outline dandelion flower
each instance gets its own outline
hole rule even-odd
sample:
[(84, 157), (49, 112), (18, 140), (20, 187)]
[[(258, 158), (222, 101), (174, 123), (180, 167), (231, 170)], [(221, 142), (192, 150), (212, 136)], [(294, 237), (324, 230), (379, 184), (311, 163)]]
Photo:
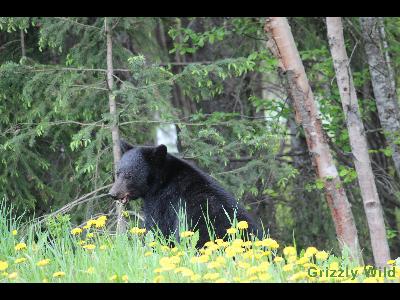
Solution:
[(37, 266), (41, 267), (44, 266), (48, 265), (50, 263), (50, 259), (42, 259), (44, 260), (39, 260), (41, 261), (37, 262)]
[(283, 254), (288, 257), (288, 256), (292, 256), (296, 255), (296, 248), (292, 246), (287, 246), (289, 247), (285, 247), (283, 250)]
[(102, 245), (98, 248), (101, 250), (106, 250), (107, 248), (107, 246), (106, 245)]
[(123, 211), (122, 213), (123, 217), (128, 218), (129, 216), (129, 212), (127, 211)]
[(266, 247), (268, 247), (272, 249), (276, 249), (279, 248), (279, 244), (273, 239), (269, 238), (262, 240), (262, 245)]
[(90, 244), (86, 245), (81, 246), (85, 249), (89, 250), (93, 250), (97, 247), (93, 244)]
[(317, 253), (318, 252), (317, 248), (313, 247), (308, 247), (305, 252), (304, 256), (311, 256)]
[(27, 259), (24, 257), (20, 258), (15, 259), (14, 263), (17, 264), (25, 262)]
[(241, 230), (246, 229), (248, 228), (248, 223), (245, 221), (241, 221), (237, 223), (237, 228), (239, 229), (243, 229)]
[(48, 283), (48, 279), (47, 278), (43, 278), (42, 283)]
[(129, 279), (127, 275), (124, 275), (121, 277), (122, 281), (127, 282), (128, 282)]
[(318, 251), (315, 256), (316, 256), (316, 259), (322, 261), (326, 260), (329, 256), (329, 254), (327, 252), (323, 251)]
[(387, 264), (392, 265), (393, 265), (397, 262), (394, 260), (389, 260), (388, 259)]
[(87, 239), (93, 238), (94, 237), (94, 233), (87, 233), (86, 236)]
[(140, 235), (140, 234), (144, 234), (146, 231), (146, 229), (144, 228), (132, 227), (134, 228), (130, 229), (130, 233)]
[(284, 259), (282, 257), (278, 256), (276, 257), (275, 257), (273, 261), (276, 263), (279, 263), (284, 261)]
[(65, 272), (59, 271), (54, 273), (53, 272), (53, 276), (54, 278), (61, 277), (65, 276)]
[(157, 244), (158, 243), (154, 241), (152, 242), (151, 242), (147, 245), (150, 247), (155, 247)]
[(89, 267), (86, 271), (86, 273), (91, 274), (93, 274), (95, 271), (94, 267)]
[(293, 270), (293, 265), (292, 264), (288, 264), (284, 266), (283, 265), (282, 269), (284, 272), (288, 272)]
[(109, 277), (109, 280), (112, 281), (116, 281), (118, 277), (117, 275), (111, 275), (113, 276)]
[(78, 235), (82, 233), (82, 229), (78, 227), (73, 229), (72, 228), (71, 233), (73, 235)]
[(227, 233), (230, 234), (235, 234), (236, 232), (236, 228), (232, 228), (234, 227), (227, 229)]
[(8, 275), (8, 279), (16, 279), (18, 275), (17, 272), (14, 272)]
[(0, 261), (0, 271), (3, 271), (7, 269), (8, 267), (8, 263), (5, 261)]
[(15, 250), (18, 251), (23, 250), (27, 248), (26, 244), (24, 242), (20, 242), (22, 243), (18, 243), (15, 247)]
[(258, 274), (258, 279), (261, 281), (269, 281), (267, 280), (271, 279), (271, 275), (270, 275), (266, 273), (260, 273), (262, 274)]
[(184, 238), (189, 237), (194, 235), (194, 232), (190, 231), (185, 231), (180, 233), (180, 237)]
[(12, 230), (12, 235), (15, 236), (19, 233), (18, 232), (17, 230)]

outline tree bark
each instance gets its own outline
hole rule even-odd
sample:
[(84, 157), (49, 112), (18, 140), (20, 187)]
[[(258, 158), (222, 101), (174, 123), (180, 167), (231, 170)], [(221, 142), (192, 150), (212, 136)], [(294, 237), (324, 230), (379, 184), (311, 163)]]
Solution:
[[(110, 113), (113, 119), (111, 127), (113, 150), (114, 166), (115, 176), (116, 178), (116, 167), (121, 157), (121, 152), (119, 144), (120, 137), (119, 139), (118, 117), (115, 96), (113, 92), (113, 87), (114, 83), (113, 76), (114, 72), (113, 67), (113, 62), (112, 58), (113, 54), (112, 43), (112, 29), (110, 28), (110, 24), (108, 24), (108, 18), (105, 18), (105, 26), (106, 40), (107, 52), (106, 56), (107, 66), (107, 81), (109, 92), (109, 105)], [(117, 227), (117, 232), (120, 233), (125, 232), (125, 222), (122, 214), (123, 208), (123, 204), (116, 200)]]
[(375, 17), (361, 17), (360, 20), (364, 42), (365, 51), (367, 56), (373, 89), (379, 116), (384, 132), (386, 138), (392, 150), (392, 156), (397, 174), (400, 176), (400, 145), (396, 142), (400, 142), (400, 113), (395, 86), (394, 78), (388, 54), (385, 58), (385, 42), (382, 37), (382, 32), (384, 33), (383, 23), (379, 27), (379, 20)]
[(356, 172), (369, 228), (373, 255), (376, 266), (381, 267), (385, 266), (390, 257), (390, 255), (382, 209), (375, 182), (368, 151), (368, 147), (357, 99), (356, 91), (354, 86), (348, 58), (346, 51), (344, 42), (342, 21), (340, 17), (327, 17), (326, 21), (328, 38), (341, 100), (349, 135), (350, 143), (352, 150)]
[(317, 175), (324, 183), (327, 201), (332, 215), (340, 247), (343, 249), (348, 249), (351, 257), (356, 261), (360, 263), (362, 260), (358, 239), (358, 235), (350, 205), (340, 179), (322, 128), (322, 124), (318, 115), (319, 113), (301, 60), (288, 23), (286, 18), (282, 17), (269, 17), (266, 19), (265, 30), (269, 38), (268, 46), (279, 61), (281, 67), (287, 76), (289, 88), (289, 93), (293, 100), (296, 113), (296, 121), (302, 124), (304, 129), (308, 148), (312, 156), (312, 158)]
[(21, 47), (21, 51), (22, 57), (26, 57), (26, 52), (25, 41), (25, 37), (24, 30), (22, 29), (20, 29), (20, 33)]

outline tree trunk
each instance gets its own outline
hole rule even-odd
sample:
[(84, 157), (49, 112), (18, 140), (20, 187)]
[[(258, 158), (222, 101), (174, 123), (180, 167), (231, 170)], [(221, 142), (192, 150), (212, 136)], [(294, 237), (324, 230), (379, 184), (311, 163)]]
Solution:
[(22, 29), (20, 29), (20, 35), (21, 51), (22, 57), (26, 57), (26, 52), (25, 41), (25, 37), (24, 30)]
[(376, 266), (381, 267), (385, 266), (390, 257), (389, 249), (381, 204), (378, 195), (368, 151), (368, 147), (357, 99), (356, 91), (354, 86), (348, 58), (346, 51), (344, 42), (342, 22), (340, 17), (328, 17), (326, 20), (328, 38), (341, 100), (349, 135), (350, 142), (351, 146), (360, 189), (369, 228), (373, 255)]
[[(118, 117), (115, 96), (113, 92), (113, 78), (114, 70), (113, 72), (112, 50), (112, 30), (108, 23), (108, 18), (105, 18), (105, 31), (106, 35), (107, 55), (107, 81), (109, 92), (109, 103), (110, 113), (113, 119), (111, 127), (112, 139), (113, 146), (114, 170), (116, 173), (116, 166), (119, 161), (121, 157), (121, 152), (119, 144), (119, 138)], [(122, 214), (123, 208), (123, 204), (116, 200), (117, 227), (117, 232), (120, 233), (125, 231), (125, 222)]]
[(340, 247), (348, 249), (352, 258), (358, 262), (362, 261), (358, 239), (358, 235), (350, 205), (343, 187), (323, 132), (321, 120), (318, 115), (318, 110), (301, 60), (288, 23), (286, 18), (282, 17), (269, 17), (266, 19), (265, 30), (269, 37), (269, 41), (268, 45), (272, 52), (279, 60), (280, 66), (287, 75), (289, 89), (289, 93), (293, 100), (296, 113), (296, 121), (301, 123), (304, 129), (308, 148), (312, 156), (312, 158), (317, 175), (324, 183), (327, 201), (332, 215)]
[(386, 42), (382, 38), (382, 32), (384, 33), (383, 23), (379, 26), (378, 18), (374, 17), (361, 17), (360, 20), (364, 42), (365, 51), (367, 56), (373, 89), (380, 121), (386, 138), (392, 150), (392, 156), (397, 174), (400, 176), (400, 146), (398, 142), (400, 142), (400, 115), (393, 73), (390, 64), (389, 56), (384, 54), (384, 46)]

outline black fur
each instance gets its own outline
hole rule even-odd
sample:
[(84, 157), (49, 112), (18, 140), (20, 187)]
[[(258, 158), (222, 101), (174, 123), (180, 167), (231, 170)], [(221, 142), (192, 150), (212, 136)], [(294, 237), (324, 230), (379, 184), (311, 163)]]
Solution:
[(144, 205), (145, 223), (148, 230), (152, 229), (156, 225), (165, 236), (178, 233), (178, 213), (180, 204), (186, 207), (186, 215), (189, 225), (193, 230), (199, 230), (200, 236), (198, 247), (210, 240), (204, 216), (208, 214), (214, 228), (217, 237), (222, 238), (226, 233), (226, 228), (232, 227), (225, 213), (233, 220), (234, 210), (238, 221), (246, 220), (249, 225), (249, 231), (261, 237), (261, 232), (255, 221), (250, 216), (236, 201), (233, 196), (226, 191), (212, 178), (201, 170), (185, 161), (167, 153), (167, 148), (163, 145), (156, 147), (148, 147), (142, 146), (134, 147), (122, 141), (123, 155), (118, 165), (116, 181), (110, 191), (110, 195), (116, 199), (123, 199), (126, 195), (130, 199), (144, 198)]

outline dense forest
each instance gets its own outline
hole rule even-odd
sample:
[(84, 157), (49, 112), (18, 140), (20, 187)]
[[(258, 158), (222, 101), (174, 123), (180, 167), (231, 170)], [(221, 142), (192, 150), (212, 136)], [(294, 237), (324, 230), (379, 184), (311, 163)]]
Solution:
[(117, 141), (122, 138), (136, 145), (166, 144), (169, 152), (196, 165), (216, 179), (252, 214), (261, 219), (267, 232), (281, 244), (294, 244), (301, 249), (310, 245), (340, 254), (343, 241), (352, 250), (359, 247), (365, 263), (381, 265), (384, 260), (400, 257), (400, 115), (398, 98), (400, 54), (400, 18), (392, 17), (345, 18), (303, 17), (275, 18), (223, 17), (1, 17), (0, 22), (0, 199), (25, 221), (57, 213), (67, 213), (72, 223), (78, 225), (95, 216), (107, 213), (112, 228), (120, 227), (122, 210), (141, 219), (141, 201), (131, 201), (124, 207), (108, 198), (107, 192), (114, 180), (114, 166), (118, 156)]

